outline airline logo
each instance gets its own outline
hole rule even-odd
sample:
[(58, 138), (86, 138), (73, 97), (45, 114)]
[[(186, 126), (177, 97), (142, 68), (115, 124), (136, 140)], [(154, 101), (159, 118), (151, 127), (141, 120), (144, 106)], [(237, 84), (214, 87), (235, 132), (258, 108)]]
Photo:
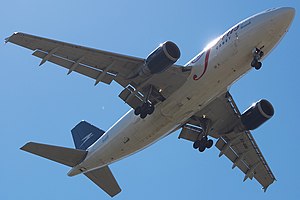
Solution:
[(91, 133), (90, 133), (84, 137), (81, 141), (82, 141), (82, 144), (79, 146), (83, 146), (93, 135), (92, 131)]
[[(195, 74), (193, 77), (193, 80), (197, 81), (198, 80), (204, 75), (207, 69), (208, 65), (209, 57), (211, 49), (209, 49), (206, 51), (204, 63), (204, 67), (203, 72), (199, 75)], [(204, 54), (202, 54), (193, 61), (191, 62), (193, 63), (197, 62)]]

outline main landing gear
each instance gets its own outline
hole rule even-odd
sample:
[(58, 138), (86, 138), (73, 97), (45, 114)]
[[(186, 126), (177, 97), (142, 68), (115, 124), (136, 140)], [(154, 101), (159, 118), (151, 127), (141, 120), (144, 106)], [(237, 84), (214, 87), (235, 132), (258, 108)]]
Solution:
[(252, 53), (253, 55), (253, 59), (251, 63), (251, 66), (255, 68), (257, 70), (259, 70), (262, 66), (262, 62), (261, 64), (260, 60), (263, 56), (264, 55), (263, 51), (259, 50), (261, 49), (255, 48)]
[(207, 148), (208, 149), (212, 147), (213, 145), (213, 140), (207, 138), (209, 137), (205, 136), (199, 140), (197, 140), (193, 143), (193, 147), (194, 149), (198, 149), (201, 152), (205, 152), (203, 151)]
[(137, 107), (134, 112), (135, 115), (140, 115), (140, 116), (143, 120), (147, 115), (151, 115), (154, 111), (154, 105), (153, 105), (149, 102), (144, 102), (142, 105)]
[(154, 111), (154, 105), (150, 102), (149, 101), (150, 96), (151, 96), (152, 90), (152, 88), (153, 90), (152, 85), (150, 85), (150, 88), (146, 97), (145, 98), (145, 99), (142, 105), (137, 107), (134, 112), (135, 115), (141, 115), (139, 116), (143, 119), (146, 118), (147, 115), (151, 115)]
[(202, 130), (203, 131), (200, 131), (197, 139), (193, 144), (193, 148), (196, 149), (197, 149), (201, 152), (204, 152), (206, 148), (207, 149), (211, 148), (213, 145), (213, 141), (212, 139), (208, 139), (208, 133), (210, 128), (211, 120), (206, 118), (198, 118), (197, 120)]

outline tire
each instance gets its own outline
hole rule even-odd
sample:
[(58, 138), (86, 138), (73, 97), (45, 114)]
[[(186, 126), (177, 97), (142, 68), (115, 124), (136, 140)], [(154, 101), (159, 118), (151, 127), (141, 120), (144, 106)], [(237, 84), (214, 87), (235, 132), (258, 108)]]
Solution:
[(142, 119), (146, 118), (147, 114), (147, 113), (142, 112), (140, 115), (140, 116)]
[(149, 115), (151, 115), (154, 111), (154, 106), (153, 105), (149, 105), (149, 106), (147, 110)]
[(207, 149), (211, 148), (213, 145), (213, 140), (209, 139), (206, 143), (205, 145)]
[(139, 106), (135, 109), (134, 114), (136, 115), (140, 115), (142, 110), (140, 106)]
[(262, 63), (261, 62), (257, 62), (256, 66), (255, 67), (256, 70), (258, 70), (262, 67)]
[(199, 152), (204, 152), (206, 147), (203, 145), (202, 145), (198, 148)]
[(198, 149), (200, 145), (200, 140), (196, 140), (193, 144), (193, 148), (196, 149)]
[(202, 139), (199, 144), (199, 146), (198, 150), (201, 152), (203, 152), (206, 148), (206, 144), (205, 146), (206, 142)]

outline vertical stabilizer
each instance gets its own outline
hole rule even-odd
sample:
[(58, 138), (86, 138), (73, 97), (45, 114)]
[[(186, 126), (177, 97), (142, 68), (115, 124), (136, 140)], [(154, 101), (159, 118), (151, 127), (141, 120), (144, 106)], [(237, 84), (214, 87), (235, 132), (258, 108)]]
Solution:
[(97, 140), (106, 132), (96, 127), (85, 121), (82, 121), (76, 125), (71, 131), (76, 149), (80, 149), (85, 150), (90, 146)]

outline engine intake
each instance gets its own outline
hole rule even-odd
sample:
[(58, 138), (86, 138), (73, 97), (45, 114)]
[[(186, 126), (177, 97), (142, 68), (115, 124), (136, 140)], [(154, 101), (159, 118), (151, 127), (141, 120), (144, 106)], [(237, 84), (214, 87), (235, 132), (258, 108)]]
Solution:
[(242, 114), (241, 119), (243, 124), (247, 130), (253, 130), (257, 128), (271, 118), (274, 114), (274, 109), (271, 103), (268, 101), (264, 99), (261, 99), (250, 107)]
[(177, 45), (174, 43), (170, 41), (166, 41), (158, 46), (153, 52), (151, 52), (145, 61), (145, 63), (141, 69), (140, 71), (140, 75), (143, 75), (156, 74), (164, 71), (174, 64), (179, 58), (180, 56), (180, 51)]

